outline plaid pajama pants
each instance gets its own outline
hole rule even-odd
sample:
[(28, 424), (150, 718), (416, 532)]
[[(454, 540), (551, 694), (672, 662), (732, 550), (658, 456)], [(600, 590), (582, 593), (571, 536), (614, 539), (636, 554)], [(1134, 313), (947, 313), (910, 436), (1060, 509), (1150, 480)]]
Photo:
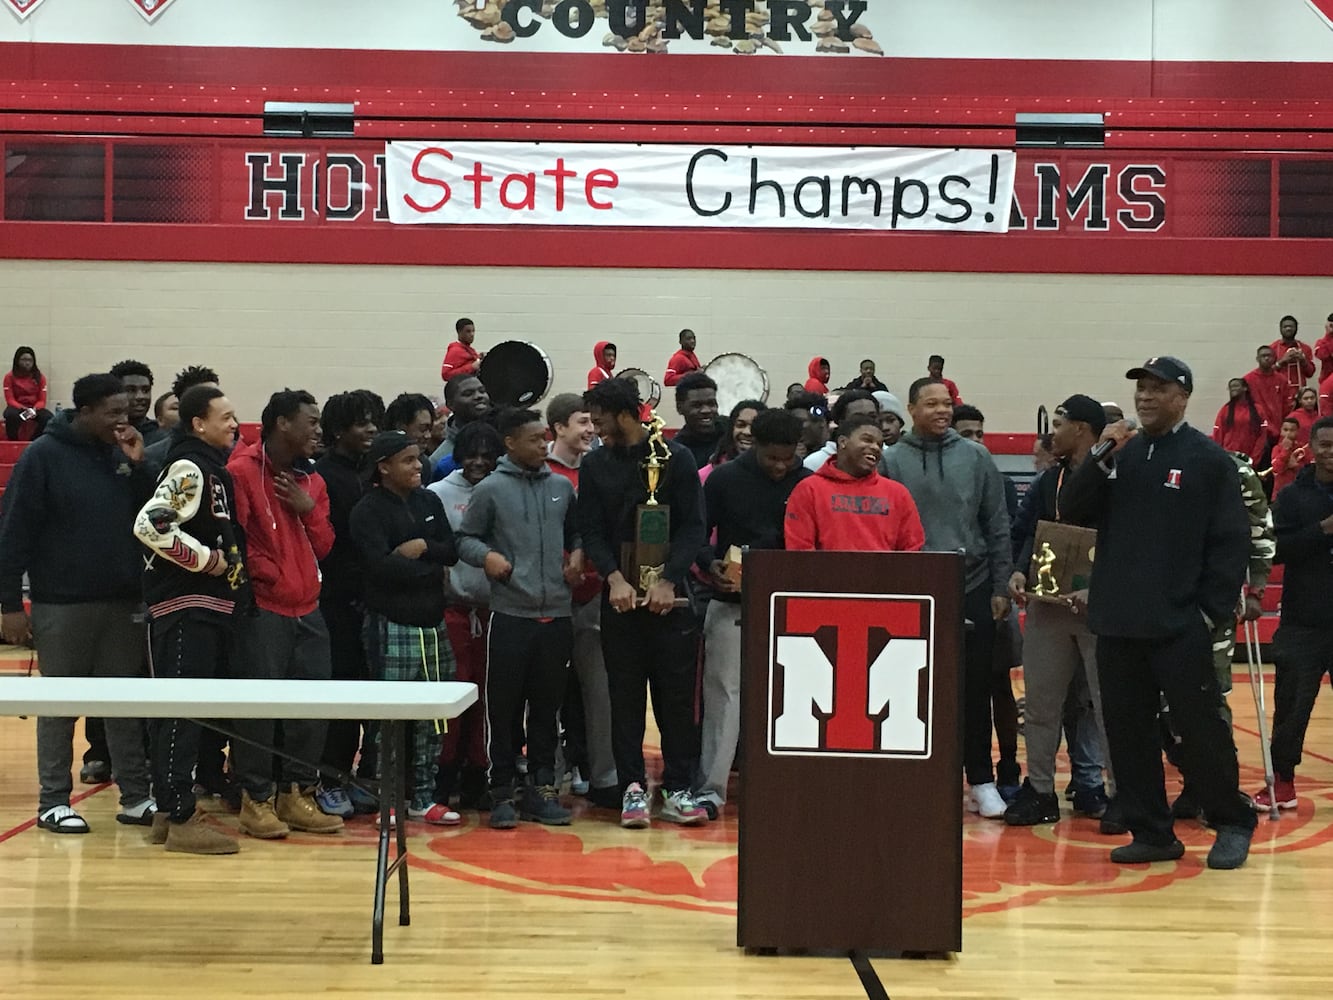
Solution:
[[(378, 613), (370, 612), (366, 616), (364, 635), (367, 659), (375, 679), (390, 681), (439, 682), (453, 680), (457, 671), (454, 655), (443, 621), (433, 629), (394, 623)], [(407, 727), (412, 768), (411, 785), (406, 791), (412, 810), (428, 809), (432, 802), (442, 737), (446, 727), (445, 720), (414, 721)], [(380, 734), (377, 726), (375, 739), (378, 747)]]

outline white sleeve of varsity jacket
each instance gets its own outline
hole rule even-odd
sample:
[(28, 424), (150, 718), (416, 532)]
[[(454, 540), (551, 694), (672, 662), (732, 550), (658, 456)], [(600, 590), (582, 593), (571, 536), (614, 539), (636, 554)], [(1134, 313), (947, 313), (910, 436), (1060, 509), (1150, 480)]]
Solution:
[(154, 553), (191, 572), (209, 572), (224, 558), (223, 554), (203, 544), (181, 529), (181, 525), (196, 516), (205, 493), (202, 472), (192, 461), (179, 460), (174, 462), (160, 480), (154, 494), (137, 514), (134, 530), (136, 537)]

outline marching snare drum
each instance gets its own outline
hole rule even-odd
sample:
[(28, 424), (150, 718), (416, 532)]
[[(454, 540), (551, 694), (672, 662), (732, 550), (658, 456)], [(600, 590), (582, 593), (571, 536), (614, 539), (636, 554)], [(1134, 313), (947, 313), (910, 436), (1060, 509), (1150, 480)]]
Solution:
[(480, 365), (478, 375), (493, 403), (500, 406), (531, 406), (540, 402), (550, 390), (553, 382), (553, 367), (547, 354), (534, 344), (515, 341), (504, 341), (488, 350)]
[(617, 374), (616, 377), (633, 380), (637, 387), (641, 402), (652, 408), (656, 407), (661, 399), (661, 384), (641, 368), (627, 368)]
[(748, 356), (740, 353), (723, 353), (704, 366), (703, 371), (717, 383), (717, 398), (719, 415), (728, 415), (735, 405), (745, 400), (758, 400), (766, 403), (769, 393), (769, 380), (766, 372), (758, 363)]

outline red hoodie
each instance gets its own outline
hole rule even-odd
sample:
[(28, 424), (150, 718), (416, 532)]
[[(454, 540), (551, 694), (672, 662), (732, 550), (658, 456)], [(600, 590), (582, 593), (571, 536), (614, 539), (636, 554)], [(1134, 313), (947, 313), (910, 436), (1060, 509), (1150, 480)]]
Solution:
[(1280, 440), (1273, 448), (1271, 454), (1271, 466), (1274, 480), (1273, 495), (1275, 500), (1281, 491), (1293, 483), (1300, 469), (1313, 460), (1308, 447), (1303, 448), (1294, 442), (1290, 447), (1285, 440)]
[(1310, 444), (1310, 438), (1314, 423), (1320, 418), (1319, 410), (1309, 411), (1301, 407), (1290, 413), (1286, 419), (1296, 420), (1298, 426), (1297, 445), (1304, 446)]
[(443, 360), (441, 372), (442, 379), (447, 382), (452, 378), (477, 374), (479, 370), (479, 352), (471, 346), (456, 340), (449, 345)]
[(47, 381), (45, 376), (21, 375), (11, 372), (4, 375), (3, 384), (5, 402), (7, 406), (20, 410), (31, 408), (35, 410), (45, 409), (47, 402)]
[(1318, 381), (1321, 385), (1333, 377), (1333, 334), (1326, 334), (1316, 341), (1313, 350), (1314, 356), (1320, 363), (1320, 369), (1318, 377)]
[(1245, 401), (1237, 399), (1231, 426), (1227, 427), (1227, 419), (1232, 402), (1225, 403), (1218, 412), (1212, 433), (1212, 439), (1227, 451), (1248, 455), (1256, 466), (1260, 465), (1269, 448), (1269, 427), (1261, 416), (1255, 418)]
[(808, 378), (802, 387), (807, 391), (827, 395), (828, 391), (828, 385), (821, 377), (821, 366), (828, 364), (827, 359), (817, 356), (812, 358), (807, 368)]
[[(1290, 345), (1280, 338), (1270, 345), (1277, 358), (1276, 368), (1286, 374), (1289, 384), (1295, 385), (1298, 380), (1301, 386), (1315, 374), (1314, 352), (1311, 346), (1299, 340), (1294, 340)], [(1302, 353), (1302, 359), (1297, 362), (1284, 363), (1283, 358), (1293, 347)], [(1299, 373), (1290, 371), (1291, 369), (1297, 369)]]
[(612, 372), (615, 366), (614, 362), (608, 367), (604, 366), (603, 352), (606, 347), (616, 347), (611, 341), (598, 341), (594, 347), (594, 366), (588, 373), (587, 389), (591, 389), (597, 384), (612, 377)]
[(315, 502), (313, 510), (301, 517), (277, 497), (274, 488), (274, 469), (260, 442), (236, 447), (226, 465), (234, 480), (236, 520), (246, 534), (247, 566), (257, 606), (285, 617), (303, 617), (317, 608), (322, 583), (317, 562), (329, 555), (334, 539), (326, 486), (320, 474), (295, 472), (296, 480)]
[(1244, 379), (1249, 387), (1250, 395), (1261, 415), (1269, 427), (1270, 434), (1278, 434), (1283, 419), (1290, 410), (1294, 402), (1295, 388), (1289, 385), (1286, 372), (1275, 366), (1266, 373), (1257, 368), (1245, 375)]
[(787, 502), (785, 521), (785, 547), (789, 550), (876, 551), (920, 551), (924, 544), (924, 532), (915, 503), (906, 487), (875, 472), (859, 479), (841, 471), (833, 461), (828, 461), (815, 474), (799, 481)]
[(1319, 410), (1321, 416), (1326, 416), (1333, 415), (1333, 375), (1320, 383)]
[(662, 383), (667, 387), (675, 386), (682, 377), (691, 372), (701, 370), (702, 367), (695, 352), (682, 349), (674, 353), (670, 359)]

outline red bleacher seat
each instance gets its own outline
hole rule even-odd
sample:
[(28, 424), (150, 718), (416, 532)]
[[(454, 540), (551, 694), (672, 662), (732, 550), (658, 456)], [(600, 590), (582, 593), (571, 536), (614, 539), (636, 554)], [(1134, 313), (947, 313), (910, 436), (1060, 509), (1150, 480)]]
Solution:
[(1281, 603), (1282, 585), (1270, 583), (1265, 590), (1261, 603), (1262, 610), (1267, 613), (1274, 613), (1278, 612)]
[(261, 438), (262, 424), (257, 423), (241, 423), (239, 426), (239, 432), (241, 441), (247, 444), (252, 444), (258, 442)]
[(27, 442), (19, 441), (15, 442), (4, 440), (0, 440), (0, 464), (5, 464), (12, 465), (17, 462), (19, 456), (27, 445)]
[(1280, 564), (1274, 564), (1271, 569), (1269, 580), (1269, 585), (1277, 584), (1281, 584), (1283, 580), (1284, 565)]
[(14, 466), (10, 464), (0, 464), (0, 488), (7, 486)]

